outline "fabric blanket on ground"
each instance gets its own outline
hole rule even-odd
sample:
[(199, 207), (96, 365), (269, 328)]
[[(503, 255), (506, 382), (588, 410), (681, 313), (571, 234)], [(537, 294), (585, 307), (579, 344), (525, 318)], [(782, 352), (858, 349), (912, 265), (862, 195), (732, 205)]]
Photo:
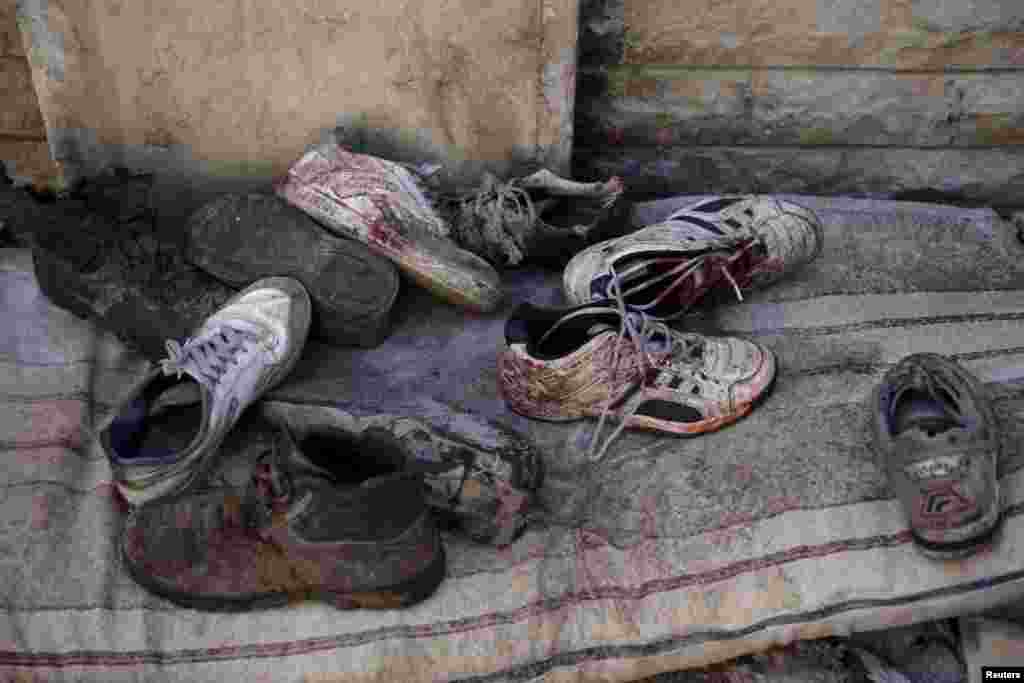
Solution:
[[(330, 402), (356, 413), (415, 414), (437, 422), (497, 420), (529, 436), (544, 452), (548, 474), (542, 496), (546, 516), (512, 546), (496, 550), (447, 533), (449, 576), (432, 599), (402, 611), (340, 611), (317, 603), (246, 614), (208, 614), (174, 607), (136, 586), (121, 568), (115, 545), (123, 512), (112, 495), (108, 463), (89, 437), (146, 365), (107, 334), (50, 305), (37, 291), (28, 251), (0, 249), (0, 483), (0, 577), (4, 614), (0, 621), (0, 675), (4, 680), (181, 681), (627, 681), (665, 671), (699, 667), (787, 642), (894, 626), (976, 611), (1024, 596), (1024, 498), (1019, 446), (1024, 405), (1024, 254), (1008, 226), (990, 211), (857, 200), (798, 197), (825, 220), (827, 245), (820, 260), (786, 283), (682, 321), (682, 327), (755, 336), (778, 354), (781, 372), (773, 395), (750, 416), (730, 428), (692, 440), (628, 431), (613, 445), (601, 469), (583, 466), (594, 422), (563, 425), (533, 422), (508, 413), (497, 394), (495, 361), (506, 315), (518, 300), (560, 304), (559, 276), (526, 270), (506, 274), (508, 305), (493, 316), (470, 316), (410, 287), (403, 293), (393, 335), (377, 350), (346, 350), (311, 344), (291, 378), (273, 395)], [(883, 473), (867, 444), (865, 397), (884, 371), (906, 354), (923, 350), (952, 355), (988, 383), (1006, 434), (1001, 470), (1007, 514), (1003, 537), (992, 550), (957, 562), (931, 562), (915, 552), (899, 503), (887, 497)], [(691, 198), (640, 205), (636, 222), (651, 223)], [(246, 431), (240, 427), (225, 446), (224, 463), (246, 458)]]

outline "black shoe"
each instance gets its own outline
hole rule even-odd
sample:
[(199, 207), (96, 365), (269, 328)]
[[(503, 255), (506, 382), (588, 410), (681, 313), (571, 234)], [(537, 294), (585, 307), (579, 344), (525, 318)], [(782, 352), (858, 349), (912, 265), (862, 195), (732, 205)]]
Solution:
[(97, 212), (91, 200), (67, 199), (37, 206), (37, 215), (27, 239), (32, 248), (36, 276), (42, 293), (53, 303), (113, 333), (154, 361), (165, 356), (164, 340), (184, 338), (237, 292), (233, 289), (185, 262), (180, 245), (158, 241), (151, 214), (125, 211), (113, 206), (109, 212)]

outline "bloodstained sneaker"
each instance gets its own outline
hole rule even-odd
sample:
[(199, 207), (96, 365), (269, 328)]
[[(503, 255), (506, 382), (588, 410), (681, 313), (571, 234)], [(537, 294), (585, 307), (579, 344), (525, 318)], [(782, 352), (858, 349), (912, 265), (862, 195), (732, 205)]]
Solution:
[(901, 502), (910, 522), (912, 536), (918, 549), (926, 556), (936, 559), (952, 559), (969, 555), (991, 542), (1001, 524), (1002, 512), (997, 467), (1001, 446), (1000, 428), (990, 401), (980, 381), (956, 362), (937, 354), (920, 353), (907, 356), (886, 374), (871, 396), (870, 412), (874, 449), (883, 462), (891, 491)]
[(189, 243), (186, 253), (188, 260), (229, 285), (239, 288), (262, 277), (283, 276), (295, 278), (305, 286), (314, 304), (312, 335), (333, 344), (372, 347), (379, 345), (388, 334), (390, 314), (399, 290), (399, 279), (396, 267), (391, 261), (372, 252), (362, 243), (333, 234), (304, 213), (276, 196), (260, 194), (228, 194), (204, 205), (191, 216), (188, 223)]
[(376, 252), (392, 260), (413, 280), (444, 300), (477, 312), (491, 312), (499, 305), (502, 295), (500, 277), (484, 259), (460, 248), (449, 236), (450, 228), (441, 218), (409, 170), (397, 163), (371, 156), (353, 153), (332, 142), (314, 147), (292, 165), (284, 177), (275, 182), (276, 193), (338, 235), (360, 241)]
[(769, 350), (753, 342), (733, 337), (714, 337), (678, 332), (637, 312), (622, 313), (613, 304), (595, 303), (569, 309), (542, 308), (526, 302), (515, 309), (505, 328), (505, 348), (499, 357), (499, 388), (510, 410), (527, 417), (552, 421), (571, 421), (589, 417), (611, 417), (620, 421), (619, 428), (641, 428), (691, 437), (717, 430), (746, 416), (771, 391), (776, 375), (776, 360)]
[(568, 301), (574, 305), (616, 297), (619, 292), (628, 307), (659, 320), (668, 320), (681, 316), (720, 283), (728, 283), (741, 301), (741, 290), (764, 287), (811, 262), (820, 254), (823, 242), (823, 229), (820, 219), (810, 210), (790, 202), (765, 196), (712, 197), (675, 212), (664, 221), (624, 236), (595, 245), (577, 254), (566, 267), (563, 274), (563, 286)]
[(259, 280), (240, 292), (207, 319), (185, 344), (167, 341), (168, 358), (141, 380), (99, 435), (99, 442), (109, 458), (117, 489), (128, 503), (135, 505), (188, 488), (208, 470), (221, 443), (247, 407), (288, 376), (302, 352), (310, 327), (311, 307), (309, 296), (298, 280), (274, 277)]
[(341, 481), (372, 472), (395, 469), (422, 475), (426, 484), (427, 504), (448, 522), (476, 541), (502, 546), (512, 543), (524, 529), (543, 478), (543, 464), (538, 450), (521, 436), (501, 426), (477, 421), (466, 415), (453, 415), (446, 430), (432, 426), (422, 419), (384, 414), (359, 415), (356, 411), (335, 406), (274, 399), (261, 401), (260, 410), (269, 422), (289, 431), (299, 441), (306, 456)]
[(285, 429), (279, 432), (270, 450), (257, 458), (248, 487), (215, 489), (163, 499), (138, 507), (127, 517), (121, 543), (122, 558), (131, 576), (146, 589), (181, 606), (212, 611), (239, 611), (280, 606), (307, 599), (321, 600), (340, 608), (396, 608), (412, 605), (432, 595), (444, 578), (446, 561), (439, 533), (424, 502), (422, 479), (396, 470), (373, 477), (352, 473), (341, 486), (307, 460)]

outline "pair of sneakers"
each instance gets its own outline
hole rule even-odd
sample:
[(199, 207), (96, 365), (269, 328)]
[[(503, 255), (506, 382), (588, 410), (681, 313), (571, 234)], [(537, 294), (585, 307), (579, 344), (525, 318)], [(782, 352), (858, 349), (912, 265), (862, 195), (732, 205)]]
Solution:
[[(167, 341), (167, 358), (141, 380), (97, 436), (110, 461), (117, 490), (133, 506), (121, 540), (125, 566), (141, 585), (181, 605), (203, 609), (234, 610), (280, 605), (299, 598), (317, 598), (341, 607), (399, 607), (427, 598), (444, 578), (445, 562), (437, 521), (447, 519), (476, 540), (502, 545), (512, 542), (525, 525), (532, 497), (542, 479), (541, 462), (535, 449), (516, 434), (498, 427), (469, 434), (443, 431), (415, 418), (387, 415), (356, 415), (333, 406), (260, 398), (290, 374), (301, 354), (310, 328), (312, 303), (302, 283), (288, 277), (269, 277), (253, 283), (222, 306), (183, 344)], [(248, 486), (215, 489), (199, 486), (213, 466), (223, 442), (248, 407), (258, 401), (264, 424), (275, 435), (252, 470)]]
[[(570, 309), (552, 309), (523, 304), (515, 310), (505, 326), (505, 348), (499, 359), (500, 387), (510, 409), (531, 418), (564, 421), (600, 416), (592, 450), (606, 418), (615, 417), (623, 428), (652, 429), (690, 437), (716, 430), (742, 418), (767, 396), (774, 384), (777, 368), (773, 352), (756, 342), (732, 337), (711, 337), (671, 329), (666, 322), (683, 316), (713, 291), (728, 286), (742, 301), (742, 290), (767, 285), (814, 260), (822, 250), (822, 223), (812, 211), (792, 203), (763, 195), (710, 198), (675, 212), (663, 222), (621, 237), (593, 245), (575, 255), (564, 269), (563, 282)], [(595, 455), (600, 458), (617, 433)]]

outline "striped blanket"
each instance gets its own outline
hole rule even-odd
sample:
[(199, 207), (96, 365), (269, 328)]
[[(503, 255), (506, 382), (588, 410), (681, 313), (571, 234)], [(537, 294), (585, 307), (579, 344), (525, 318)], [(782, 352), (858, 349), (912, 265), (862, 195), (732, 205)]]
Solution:
[[(684, 325), (756, 337), (776, 351), (782, 368), (774, 394), (747, 419), (723, 431), (692, 440), (628, 432), (611, 448), (606, 466), (595, 471), (582, 466), (593, 424), (538, 424), (509, 414), (497, 396), (495, 358), (508, 308), (521, 299), (558, 303), (558, 276), (526, 270), (508, 274), (508, 307), (494, 316), (469, 316), (411, 289), (403, 294), (395, 332), (379, 349), (350, 351), (311, 345), (292, 377), (274, 395), (332, 401), (352, 411), (406, 413), (441, 421), (456, 411), (472, 420), (497, 419), (531, 437), (545, 453), (548, 475), (542, 497), (546, 516), (509, 548), (497, 549), (446, 534), (450, 573), (435, 596), (410, 610), (341, 612), (315, 603), (250, 614), (208, 614), (176, 608), (137, 587), (120, 567), (115, 543), (123, 513), (112, 494), (108, 464), (88, 437), (146, 365), (108, 335), (48, 304), (37, 289), (27, 251), (0, 250), (0, 591), (0, 679), (44, 681), (501, 681), (624, 681), (709, 664), (792, 641), (894, 626), (970, 612), (1024, 596), (1024, 497), (1020, 418), (1024, 412), (1024, 250), (993, 212), (934, 206), (802, 197), (825, 220), (827, 245), (821, 259), (788, 283), (686, 320)], [(905, 355), (919, 350), (950, 354), (987, 381), (1006, 431), (1003, 477), (1008, 512), (1003, 540), (991, 551), (958, 562), (932, 562), (915, 553), (899, 504), (887, 496), (882, 470), (867, 446), (864, 399), (884, 371)], [(638, 221), (650, 224), (684, 199), (640, 205)], [(246, 456), (246, 432), (240, 428), (225, 447), (225, 461)]]

